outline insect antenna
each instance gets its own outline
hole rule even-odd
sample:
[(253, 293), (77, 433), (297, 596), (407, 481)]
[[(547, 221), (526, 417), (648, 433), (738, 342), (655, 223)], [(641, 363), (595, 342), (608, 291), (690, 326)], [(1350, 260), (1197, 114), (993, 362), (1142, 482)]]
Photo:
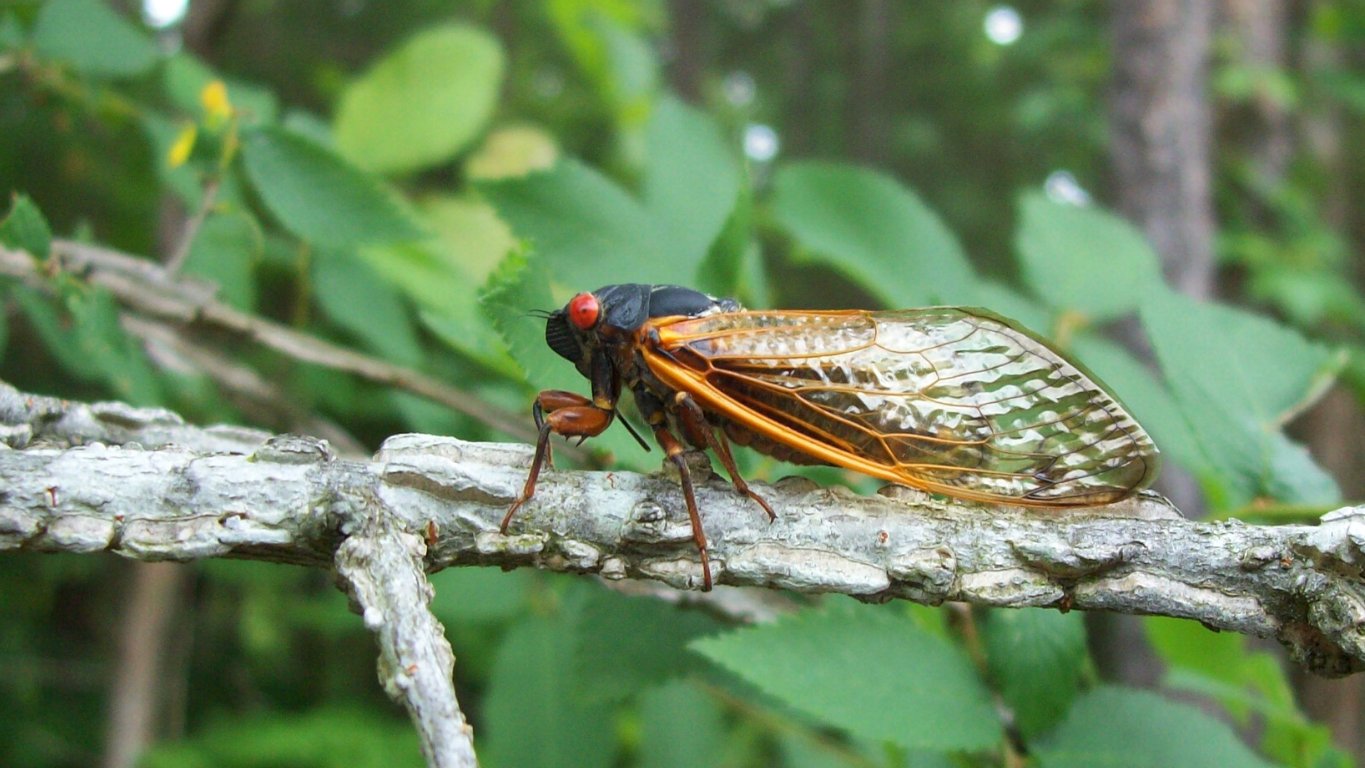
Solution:
[(646, 452), (650, 452), (650, 447), (632, 425), (628, 419), (621, 415), (618, 420), (622, 423), (632, 436)]

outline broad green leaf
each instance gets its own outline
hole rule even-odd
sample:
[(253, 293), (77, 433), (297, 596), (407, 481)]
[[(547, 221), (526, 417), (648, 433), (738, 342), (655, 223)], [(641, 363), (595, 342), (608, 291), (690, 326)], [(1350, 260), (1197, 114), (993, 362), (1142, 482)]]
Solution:
[(986, 613), (981, 624), (982, 637), (991, 675), (1005, 701), (1014, 711), (1017, 725), (1026, 737), (1032, 737), (1059, 722), (1076, 696), (1082, 673), (1088, 662), (1085, 627), (1081, 615), (1034, 609), (1014, 610), (998, 609)]
[(714, 662), (790, 706), (859, 737), (894, 743), (909, 749), (958, 750), (986, 750), (1001, 739), (1001, 726), (988, 693), (968, 658), (955, 646), (922, 630), (912, 618), (887, 606), (866, 606), (839, 599), (820, 608), (785, 618), (772, 625), (745, 629), (692, 643), (692, 647)]
[[(759, 298), (747, 283), (746, 265), (758, 259), (758, 249), (753, 236), (754, 207), (752, 191), (745, 183), (740, 188), (723, 227), (712, 243), (698, 271), (696, 288), (716, 295), (735, 296), (744, 301), (755, 301)], [(754, 307), (763, 307), (761, 303), (753, 303)]]
[(18, 49), (25, 44), (26, 32), (13, 11), (0, 12), (0, 51), (10, 51)]
[(65, 62), (85, 74), (96, 77), (124, 78), (143, 74), (155, 64), (159, 56), (158, 48), (148, 36), (101, 0), (49, 0), (40, 10), (32, 32), (33, 45), (40, 56)]
[(933, 304), (975, 304), (975, 276), (958, 242), (944, 224), (913, 192), (886, 175), (852, 166), (824, 163), (804, 162), (784, 167), (775, 175), (773, 209), (778, 221), (813, 258), (844, 274), (892, 309)]
[(716, 700), (688, 682), (673, 681), (644, 692), (640, 698), (641, 729), (638, 764), (642, 768), (709, 768), (725, 764), (726, 748), (726, 731), (722, 712)]
[(115, 397), (139, 405), (156, 405), (162, 403), (161, 390), (141, 346), (125, 334), (118, 320), (118, 308), (112, 297), (104, 290), (77, 283), (62, 284), (58, 300), (64, 311), (59, 310), (50, 299), (17, 287), (13, 295), (47, 350), (70, 373), (80, 379), (99, 382), (108, 387)]
[(184, 272), (209, 280), (219, 287), (219, 298), (237, 308), (246, 311), (255, 310), (257, 296), (254, 270), (263, 250), (263, 238), (259, 226), (248, 213), (225, 213), (211, 215), (205, 219), (196, 235), (183, 268)]
[(1143, 303), (1141, 318), (1176, 402), (1212, 465), (1218, 468), (1218, 479), (1227, 484), (1228, 506), (1242, 505), (1257, 496), (1276, 492), (1297, 494), (1283, 500), (1321, 502), (1327, 499), (1298, 497), (1302, 490), (1286, 473), (1303, 471), (1303, 458), (1287, 454), (1279, 443), (1282, 422), (1330, 381), (1342, 365), (1342, 357), (1267, 319), (1229, 307), (1202, 303), (1165, 291), (1158, 291)]
[(169, 58), (162, 70), (162, 86), (168, 98), (182, 114), (198, 116), (202, 113), (201, 95), (205, 87), (215, 80), (221, 80), (226, 84), (230, 103), (247, 124), (260, 124), (274, 122), (279, 110), (278, 100), (273, 91), (259, 85), (221, 76), (194, 55), (183, 51)]
[(714, 619), (700, 612), (683, 608), (651, 598), (631, 598), (604, 590), (597, 590), (589, 597), (581, 615), (581, 630), (576, 654), (578, 672), (584, 680), (594, 680), (592, 694), (620, 698), (696, 667), (699, 661), (685, 650), (689, 642), (705, 634), (718, 631), (721, 627)]
[(1149, 692), (1102, 686), (1077, 700), (1065, 720), (1048, 739), (1037, 745), (1035, 752), (1040, 768), (1092, 768), (1099, 765), (1108, 768), (1267, 768), (1269, 764), (1243, 745), (1229, 727), (1192, 706), (1167, 700)]
[(570, 362), (560, 357), (548, 347), (545, 338), (545, 322), (530, 313), (534, 311), (551, 311), (558, 308), (544, 279), (539, 258), (524, 251), (513, 251), (497, 268), (480, 294), (480, 305), (507, 344), (512, 356), (525, 372), (526, 379), (538, 388), (580, 390), (586, 388), (586, 381)]
[(660, 244), (658, 226), (648, 212), (624, 190), (594, 170), (575, 160), (567, 157), (551, 170), (522, 177), (482, 183), (478, 186), (517, 236), (527, 239), (552, 280), (565, 287), (565, 297), (581, 290), (593, 290), (605, 285), (632, 282), (689, 284), (694, 277), (703, 252), (690, 263), (666, 256)]
[(1083, 332), (1073, 340), (1070, 350), (1078, 360), (1098, 376), (1152, 437), (1164, 457), (1169, 457), (1196, 474), (1202, 474), (1209, 465), (1182, 412), (1164, 383), (1150, 370), (1134, 358), (1133, 354), (1112, 341)]
[(471, 153), (465, 161), (465, 173), (468, 178), (481, 181), (523, 176), (533, 172), (550, 170), (558, 160), (560, 151), (554, 137), (544, 129), (530, 125), (512, 125), (490, 132), (478, 149)]
[(248, 717), (224, 717), (180, 740), (163, 742), (152, 748), (137, 764), (146, 768), (246, 768), (250, 766), (293, 766), (363, 768), (418, 768), (424, 765), (418, 740), (406, 722), (375, 710), (324, 707), (297, 714), (276, 711)]
[(48, 256), (50, 250), (52, 235), (49, 225), (39, 209), (27, 195), (16, 193), (11, 196), (11, 207), (4, 219), (0, 221), (0, 245), (19, 250), (25, 251), (35, 258), (44, 259)]
[(659, 79), (657, 57), (640, 35), (650, 5), (618, 0), (552, 0), (548, 5), (548, 16), (576, 63), (596, 85), (596, 92), (602, 94), (620, 123), (628, 129), (643, 122)]
[(671, 96), (666, 96), (657, 102), (646, 131), (646, 160), (642, 198), (643, 204), (659, 224), (660, 247), (669, 257), (685, 263), (700, 264), (730, 216), (740, 192), (740, 176), (733, 150), (727, 146), (714, 119)]
[(485, 729), (481, 734), (480, 756), (491, 766), (539, 766), (543, 768), (593, 768), (612, 765), (615, 742), (610, 711), (604, 705), (580, 699), (573, 671), (574, 626), (567, 617), (568, 611), (561, 611), (554, 617), (528, 616), (508, 632), (494, 664), (484, 708)]
[(1108, 319), (1135, 309), (1138, 303), (1161, 280), (1158, 260), (1153, 250), (1139, 231), (1115, 215), (1096, 209), (1053, 202), (1037, 192), (1023, 196), (1020, 205), (1021, 224), (1016, 235), (1016, 245), (1025, 282), (1035, 294), (1059, 310), (1077, 311), (1093, 319)]
[(319, 252), (313, 262), (314, 291), (320, 307), (332, 321), (362, 341), (369, 350), (387, 359), (406, 366), (419, 366), (423, 357), (423, 351), (404, 303), (391, 284), (379, 279), (373, 269), (350, 253), (324, 250)]
[(1265, 492), (1274, 498), (1295, 500), (1300, 503), (1328, 505), (1336, 503), (1342, 499), (1340, 487), (1334, 477), (1313, 459), (1306, 447), (1281, 433), (1270, 435), (1269, 460), (1272, 472), (1266, 481)]
[(389, 191), (327, 149), (281, 128), (263, 127), (244, 132), (242, 150), (247, 175), (266, 205), (285, 228), (302, 239), (319, 245), (345, 247), (418, 239), (424, 235)]
[(1035, 299), (1025, 296), (1012, 287), (991, 279), (983, 279), (978, 282), (975, 292), (979, 306), (1011, 319), (1020, 325), (1045, 337), (1051, 338), (1054, 324), (1052, 313)]
[(495, 568), (459, 567), (447, 569), (431, 576), (434, 593), (430, 609), (444, 623), (451, 626), (472, 623), (483, 623), (510, 620), (525, 612), (531, 589), (531, 582), (536, 576), (526, 569), (505, 572)]
[(336, 144), (343, 155), (362, 168), (377, 173), (403, 173), (436, 165), (453, 157), (480, 133), (495, 107), (504, 68), (504, 55), (497, 39), (482, 30), (462, 25), (449, 25), (422, 31), (388, 54), (348, 87), (341, 99), (335, 119)]
[(418, 209), (424, 225), (436, 235), (428, 240), (362, 248), (358, 253), (373, 269), (417, 304), (423, 324), (450, 346), (495, 371), (515, 376), (516, 370), (499, 335), (479, 306), (478, 292), (501, 259), (516, 245), (513, 236), (489, 205), (479, 201), (449, 196), (433, 196), (422, 201)]

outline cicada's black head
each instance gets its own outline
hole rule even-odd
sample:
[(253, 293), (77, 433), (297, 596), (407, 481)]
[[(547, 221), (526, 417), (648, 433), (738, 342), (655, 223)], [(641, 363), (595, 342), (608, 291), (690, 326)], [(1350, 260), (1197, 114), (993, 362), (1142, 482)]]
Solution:
[(596, 291), (579, 293), (563, 308), (547, 315), (546, 340), (551, 349), (574, 364), (587, 376), (594, 350), (608, 343), (628, 344), (636, 331), (652, 318), (680, 316), (696, 316), (716, 311), (733, 311), (741, 308), (734, 299), (719, 299), (691, 289), (671, 285), (619, 284), (604, 286)]
[(571, 326), (565, 310), (561, 309), (546, 315), (546, 331), (545, 336), (548, 346), (559, 355), (575, 363), (583, 356), (584, 346)]

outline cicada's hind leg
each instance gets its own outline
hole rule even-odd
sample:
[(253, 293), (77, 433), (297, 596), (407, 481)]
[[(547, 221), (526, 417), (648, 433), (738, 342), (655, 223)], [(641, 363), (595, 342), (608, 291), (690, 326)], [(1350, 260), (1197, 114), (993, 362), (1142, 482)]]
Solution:
[(589, 398), (575, 393), (558, 390), (547, 390), (539, 394), (532, 409), (539, 432), (534, 458), (522, 493), (510, 506), (500, 525), (500, 532), (506, 534), (510, 521), (517, 510), (534, 495), (537, 479), (544, 465), (552, 464), (550, 438), (552, 434), (584, 438), (598, 435), (610, 425), (614, 416), (614, 411), (598, 407)]
[(753, 500), (767, 513), (770, 522), (776, 519), (775, 513), (767, 501), (751, 489), (740, 473), (732, 453), (729, 442), (724, 433), (710, 424), (701, 408), (687, 392), (678, 392), (675, 396), (675, 410), (688, 437), (699, 445), (704, 442), (718, 455), (737, 492)]
[(699, 552), (703, 578), (702, 591), (710, 591), (713, 584), (707, 542), (697, 507), (693, 485), (685, 458), (685, 449), (681, 442), (661, 423), (654, 425), (653, 430), (656, 440), (664, 451), (668, 460), (674, 464), (679, 473), (681, 486), (691, 525), (694, 541)]

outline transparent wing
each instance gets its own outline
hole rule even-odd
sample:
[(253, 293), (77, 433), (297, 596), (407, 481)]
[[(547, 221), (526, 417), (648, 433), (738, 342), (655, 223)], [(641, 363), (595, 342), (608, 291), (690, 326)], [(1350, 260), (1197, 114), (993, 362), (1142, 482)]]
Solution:
[(970, 499), (1033, 505), (1090, 505), (1114, 502), (1151, 483), (1159, 466), (1159, 453), (1147, 433), (1096, 380), (1031, 334), (984, 310), (941, 307), (883, 312), (750, 312), (726, 313), (662, 324), (649, 329), (657, 341), (645, 344), (645, 364), (667, 386), (689, 392), (714, 413), (726, 417), (732, 429), (753, 433), (755, 448), (783, 446), (819, 460), (924, 489)]

